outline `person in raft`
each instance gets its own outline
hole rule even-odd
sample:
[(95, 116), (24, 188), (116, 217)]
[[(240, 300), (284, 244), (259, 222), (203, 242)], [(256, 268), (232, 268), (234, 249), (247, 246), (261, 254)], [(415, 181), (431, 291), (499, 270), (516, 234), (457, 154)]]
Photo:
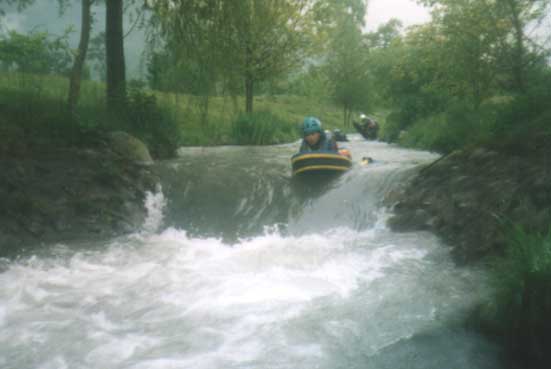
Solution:
[(333, 152), (338, 153), (339, 151), (336, 140), (330, 132), (323, 130), (320, 120), (314, 117), (305, 117), (302, 128), (303, 134), (303, 139), (299, 151), (302, 153), (323, 151), (326, 152)]

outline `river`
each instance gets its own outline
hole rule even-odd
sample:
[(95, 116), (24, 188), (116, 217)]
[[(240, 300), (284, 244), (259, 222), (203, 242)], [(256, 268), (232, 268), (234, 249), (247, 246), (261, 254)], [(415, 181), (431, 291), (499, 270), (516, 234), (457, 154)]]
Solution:
[[(141, 232), (107, 241), (52, 245), (35, 254), (0, 262), (0, 368), (19, 369), (32, 368), (49, 369), (112, 368), (131, 369), (204, 368), (337, 369), (366, 368), (475, 369), (506, 368), (499, 347), (462, 327), (465, 314), (489, 293), (487, 277), (480, 269), (454, 266), (447, 247), (432, 234), (423, 232), (394, 233), (384, 225), (390, 214), (381, 199), (411, 175), (419, 165), (437, 159), (436, 155), (362, 140), (353, 134), (351, 142), (341, 145), (351, 149), (356, 165), (341, 177), (326, 181), (293, 181), (290, 175), (290, 157), (299, 144), (259, 147), (181, 148), (178, 158), (156, 164), (163, 185), (145, 201), (150, 214)], [(375, 158), (375, 163), (363, 167), (358, 160), (365, 155)]]

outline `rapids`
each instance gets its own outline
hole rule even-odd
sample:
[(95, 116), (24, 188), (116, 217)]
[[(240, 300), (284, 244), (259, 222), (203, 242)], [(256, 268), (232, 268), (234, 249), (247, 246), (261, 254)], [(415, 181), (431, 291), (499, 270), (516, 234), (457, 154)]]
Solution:
[[(0, 368), (80, 369), (253, 368), (295, 369), (372, 368), (474, 369), (505, 368), (499, 348), (481, 337), (461, 327), (465, 314), (489, 292), (486, 274), (478, 269), (454, 267), (446, 246), (430, 233), (393, 233), (384, 224), (390, 213), (382, 204), (382, 197), (414, 172), (417, 165), (436, 159), (435, 155), (362, 140), (354, 135), (352, 142), (340, 145), (350, 148), (356, 164), (350, 172), (330, 181), (307, 182), (291, 180), (289, 159), (299, 144), (263, 147), (181, 148), (179, 158), (157, 164), (162, 186), (145, 200), (150, 215), (140, 232), (105, 242), (92, 241), (76, 245), (53, 245), (38, 253), (0, 262)], [(372, 156), (377, 162), (364, 167), (357, 163), (364, 156)]]

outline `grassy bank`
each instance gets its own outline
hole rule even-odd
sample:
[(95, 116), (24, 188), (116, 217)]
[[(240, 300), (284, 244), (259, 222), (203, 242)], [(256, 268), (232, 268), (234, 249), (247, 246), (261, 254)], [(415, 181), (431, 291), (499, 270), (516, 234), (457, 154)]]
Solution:
[(124, 130), (138, 137), (147, 143), (156, 157), (168, 156), (175, 147), (190, 145), (265, 144), (289, 142), (299, 139), (298, 125), (306, 115), (317, 115), (323, 122), (326, 129), (342, 128), (342, 112), (331, 103), (301, 96), (255, 96), (255, 113), (248, 115), (242, 113), (244, 102), (241, 97), (211, 97), (207, 99), (195, 96), (165, 93), (129, 86), (128, 110), (117, 116), (108, 115), (104, 107), (104, 84), (91, 81), (83, 81), (80, 101), (76, 114), (69, 114), (65, 105), (68, 83), (66, 78), (51, 76), (40, 76), (11, 73), (0, 75), (0, 117), (3, 123), (0, 127), (5, 151), (24, 150), (25, 145), (42, 144), (46, 145), (81, 144), (94, 132)]
[(493, 280), (495, 288), (495, 299), (482, 306), (477, 317), (477, 323), (488, 333), (495, 336), (505, 344), (511, 353), (518, 359), (533, 368), (547, 368), (551, 359), (547, 344), (551, 339), (551, 322), (549, 318), (551, 314), (551, 227), (547, 232), (541, 233), (526, 232), (523, 228), (518, 227), (509, 232), (509, 241), (504, 255), (493, 263)]
[(435, 151), (445, 153), (460, 149), (479, 146), (485, 146), (514, 153), (528, 154), (534, 149), (533, 138), (551, 137), (551, 107), (548, 103), (551, 99), (551, 91), (548, 93), (543, 95), (531, 94), (524, 96), (495, 98), (476, 109), (472, 109), (461, 106), (451, 107), (444, 112), (434, 113), (415, 120), (410, 124), (405, 126), (399, 114), (389, 114), (382, 128), (382, 138), (387, 141), (396, 142), (406, 147)]
[[(421, 92), (406, 96), (402, 99), (395, 98), (382, 130), (382, 138), (387, 141), (396, 142), (404, 146), (447, 153), (459, 149), (480, 146), (488, 146), (496, 149), (529, 155), (533, 148), (532, 142), (534, 138), (545, 137), (551, 142), (551, 76), (551, 72), (546, 69), (535, 74), (528, 79), (525, 90), (514, 92), (496, 92), (475, 104), (467, 98), (441, 96), (433, 91), (429, 96), (424, 96)], [(442, 98), (437, 99), (435, 95)]]

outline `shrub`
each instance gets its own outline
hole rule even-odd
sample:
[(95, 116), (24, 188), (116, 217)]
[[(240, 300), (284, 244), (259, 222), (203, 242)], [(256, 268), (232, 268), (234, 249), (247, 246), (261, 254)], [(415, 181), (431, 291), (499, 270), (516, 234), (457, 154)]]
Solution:
[(146, 143), (153, 157), (160, 158), (172, 156), (182, 140), (182, 133), (175, 115), (171, 114), (168, 108), (160, 108), (154, 96), (139, 88), (130, 88), (127, 109), (116, 116), (108, 114), (105, 108), (103, 96), (83, 92), (79, 106), (74, 114), (68, 111), (65, 96), (65, 89), (57, 83), (59, 79), (20, 74), (12, 76), (0, 75), (0, 118), (4, 121), (0, 130), (3, 139), (0, 152), (22, 154), (36, 147), (45, 147), (80, 146), (94, 143), (100, 132), (123, 130), (137, 137)]
[(393, 111), (386, 117), (386, 121), (384, 125), (382, 125), (381, 133), (380, 135), (383, 140), (389, 142), (396, 142), (399, 138), (401, 133), (406, 127), (405, 121), (403, 116), (399, 112)]
[(493, 312), (493, 326), (506, 339), (506, 343), (516, 355), (531, 363), (531, 367), (543, 367), (551, 361), (551, 353), (548, 349), (548, 344), (551, 340), (551, 228), (546, 234), (528, 233), (520, 227), (516, 227), (511, 233), (504, 258), (497, 262), (495, 272), (496, 297)]
[(450, 152), (454, 150), (476, 145), (486, 141), (495, 135), (496, 120), (502, 106), (498, 104), (488, 103), (483, 105), (476, 109), (460, 101), (449, 105), (446, 111), (426, 116), (415, 121), (411, 127), (403, 134), (399, 138), (399, 142), (406, 146), (432, 150), (444, 153)]
[(296, 135), (296, 125), (283, 120), (277, 116), (267, 111), (260, 111), (249, 114), (242, 114), (232, 123), (231, 132), (232, 139), (236, 144), (245, 145), (260, 145), (281, 143), (291, 141)]
[(170, 113), (159, 108), (155, 95), (148, 93), (144, 90), (139, 88), (130, 88), (128, 96), (128, 105), (124, 117), (125, 121), (124, 126), (125, 130), (139, 138), (145, 142), (150, 150), (153, 157), (158, 158), (164, 158), (173, 156), (175, 151), (182, 142), (181, 129), (178, 123)]
[(535, 146), (535, 142), (541, 141), (541, 145), (548, 145), (549, 139), (544, 137), (551, 137), (551, 107), (548, 102), (551, 101), (551, 77), (546, 80), (550, 85), (543, 86), (537, 85), (532, 87), (526, 94), (513, 97), (511, 97), (509, 104), (503, 104), (503, 108), (499, 111), (494, 130), (494, 137), (490, 137), (488, 144), (498, 149), (512, 153), (528, 155), (536, 153)]

